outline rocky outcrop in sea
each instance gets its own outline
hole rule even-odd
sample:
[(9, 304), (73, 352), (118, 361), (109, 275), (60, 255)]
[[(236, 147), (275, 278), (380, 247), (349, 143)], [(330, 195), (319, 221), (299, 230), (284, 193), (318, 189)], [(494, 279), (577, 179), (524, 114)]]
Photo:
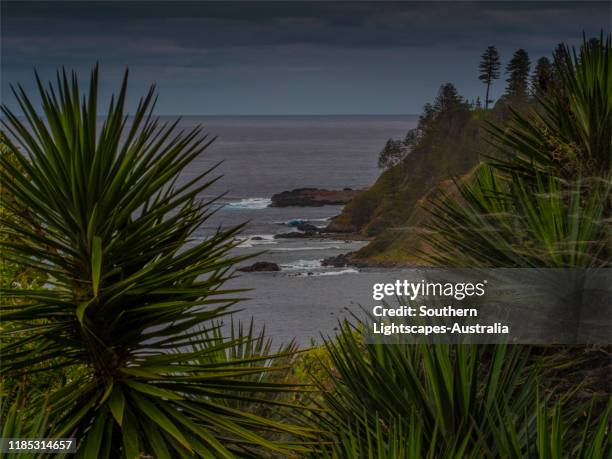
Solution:
[(295, 190), (281, 192), (272, 196), (270, 207), (287, 207), (291, 206), (308, 207), (312, 206), (317, 207), (327, 205), (342, 205), (347, 203), (363, 190), (354, 190), (350, 188), (346, 188), (342, 190), (332, 190), (313, 188), (300, 188)]

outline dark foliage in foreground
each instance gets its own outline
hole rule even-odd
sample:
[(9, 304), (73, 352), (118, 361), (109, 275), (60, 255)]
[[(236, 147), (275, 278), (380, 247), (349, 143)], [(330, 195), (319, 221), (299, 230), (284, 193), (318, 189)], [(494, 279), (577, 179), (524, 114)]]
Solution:
[(144, 452), (159, 457), (231, 457), (236, 453), (259, 456), (264, 451), (286, 454), (302, 449), (300, 445), (267, 440), (268, 436), (282, 434), (300, 438), (308, 432), (290, 424), (272, 421), (225, 402), (230, 398), (265, 403), (264, 392), (289, 390), (288, 385), (252, 376), (268, 372), (274, 355), (237, 355), (221, 360), (214, 357), (253, 336), (239, 336), (226, 340), (209, 338), (216, 331), (212, 321), (227, 314), (236, 293), (222, 289), (237, 259), (228, 255), (239, 227), (218, 231), (203, 240), (193, 240), (193, 233), (211, 214), (210, 202), (201, 202), (196, 197), (213, 182), (207, 169), (187, 182), (177, 180), (180, 173), (213, 142), (198, 127), (188, 132), (177, 132), (175, 123), (162, 125), (150, 114), (155, 101), (152, 88), (129, 121), (124, 112), (127, 84), (127, 74), (117, 97), (111, 101), (102, 124), (98, 125), (98, 71), (92, 72), (88, 94), (82, 99), (76, 75), (59, 74), (57, 83), (46, 88), (39, 82), (44, 117), (40, 116), (21, 87), (14, 92), (26, 121), (3, 106), (8, 149), (12, 156), (0, 156), (0, 179), (17, 200), (5, 206), (27, 208), (37, 219), (25, 227), (3, 216), (1, 223), (4, 234), (0, 248), (5, 259), (35, 271), (46, 280), (39, 288), (3, 288), (2, 323), (11, 325), (2, 334), (2, 365), (4, 381), (9, 383), (38, 374), (58, 372), (63, 368), (79, 368), (78, 372), (48, 394), (46, 437), (78, 437), (81, 457), (136, 457)]
[(498, 345), (413, 345), (365, 344), (361, 342), (359, 331), (345, 324), (337, 340), (328, 342), (327, 347), (333, 366), (329, 376), (333, 382), (325, 394), (323, 404), (328, 411), (314, 419), (316, 424), (329, 433), (325, 438), (332, 446), (323, 448), (315, 456), (342, 458), (444, 458), (448, 457), (523, 458), (533, 457), (544, 458), (574, 457), (579, 458), (603, 458), (607, 447), (607, 429), (610, 419), (610, 407), (595, 407), (589, 402), (577, 404), (571, 400), (572, 392), (556, 390), (553, 374), (567, 364), (579, 365), (581, 359), (563, 350), (536, 355), (524, 346)]

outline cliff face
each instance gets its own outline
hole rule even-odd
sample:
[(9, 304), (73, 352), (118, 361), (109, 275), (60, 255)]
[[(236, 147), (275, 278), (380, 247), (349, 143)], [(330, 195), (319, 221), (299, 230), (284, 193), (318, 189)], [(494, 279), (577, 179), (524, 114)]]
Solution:
[(423, 263), (416, 253), (428, 250), (422, 227), (429, 216), (427, 209), (427, 196), (442, 190), (452, 193), (453, 183), (450, 179), (465, 175), (478, 163), (480, 155), (492, 153), (484, 139), (485, 133), (484, 128), (486, 119), (491, 120), (500, 117), (496, 111), (470, 110), (464, 106), (446, 113), (440, 113), (436, 119), (429, 120), (418, 143), (398, 165), (384, 172), (372, 187), (356, 196), (344, 209), (342, 213), (330, 222), (327, 232), (358, 232), (365, 236), (374, 237), (372, 242), (356, 253), (351, 255), (351, 259), (357, 263), (388, 265), (408, 265)]
[[(349, 258), (350, 262), (358, 265), (371, 266), (410, 266), (427, 264), (420, 255), (429, 253), (430, 249), (428, 242), (428, 231), (425, 227), (430, 217), (428, 209), (428, 201), (441, 193), (447, 196), (457, 197), (458, 192), (455, 182), (449, 179), (435, 185), (432, 189), (416, 202), (407, 219), (401, 224), (383, 231), (375, 237), (372, 242), (357, 252), (351, 254)], [(477, 169), (477, 164), (472, 170), (458, 180), (469, 180), (473, 171)]]

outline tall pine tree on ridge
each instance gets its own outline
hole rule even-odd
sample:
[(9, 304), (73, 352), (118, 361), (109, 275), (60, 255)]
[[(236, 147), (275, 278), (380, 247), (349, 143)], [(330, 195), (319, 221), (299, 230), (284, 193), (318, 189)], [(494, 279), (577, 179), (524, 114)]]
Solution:
[(530, 68), (530, 60), (527, 52), (521, 48), (515, 52), (512, 58), (506, 68), (506, 73), (509, 75), (506, 81), (508, 82), (507, 93), (511, 96), (517, 96), (523, 98), (527, 96), (528, 83)]
[(491, 101), (489, 97), (490, 87), (493, 81), (494, 80), (499, 78), (500, 63), (498, 50), (493, 46), (489, 46), (481, 56), (481, 62), (479, 66), (480, 74), (478, 78), (486, 84), (485, 109), (488, 109), (489, 102)]

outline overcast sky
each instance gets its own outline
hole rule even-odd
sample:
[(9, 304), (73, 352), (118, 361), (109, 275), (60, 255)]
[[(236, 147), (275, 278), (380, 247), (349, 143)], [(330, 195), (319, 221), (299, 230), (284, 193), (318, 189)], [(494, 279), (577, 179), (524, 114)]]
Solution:
[[(130, 67), (130, 96), (140, 96), (149, 84), (157, 82), (159, 93), (158, 114), (419, 114), (424, 103), (432, 100), (440, 84), (451, 81), (468, 100), (484, 94), (484, 85), (477, 79), (479, 56), (487, 45), (498, 46), (504, 65), (517, 48), (525, 48), (533, 61), (550, 53), (559, 41), (579, 44), (583, 31), (590, 36), (610, 31), (610, 2), (601, 2), (353, 2), (130, 2), (3, 2), (2, 7), (2, 100), (10, 105), (9, 82), (18, 82), (33, 90), (33, 67), (47, 80), (60, 65), (75, 68), (84, 75), (97, 60), (101, 65), (104, 94), (116, 87), (124, 67)], [(502, 92), (506, 82), (499, 80), (492, 89), (494, 97)]]

